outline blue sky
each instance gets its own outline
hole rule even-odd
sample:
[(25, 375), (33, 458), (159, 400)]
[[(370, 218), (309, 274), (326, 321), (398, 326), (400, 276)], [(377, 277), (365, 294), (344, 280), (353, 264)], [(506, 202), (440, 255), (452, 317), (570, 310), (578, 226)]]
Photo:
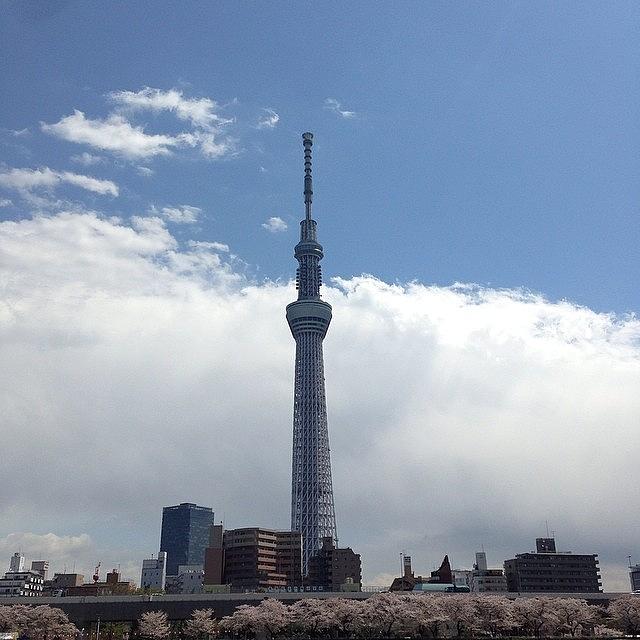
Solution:
[(138, 580), (141, 559), (157, 551), (161, 507), (185, 501), (208, 505), (230, 526), (288, 527), (294, 347), (283, 312), (295, 295), (293, 251), (303, 210), (302, 131), (314, 131), (314, 210), (325, 251), (323, 295), (335, 310), (324, 353), (339, 541), (361, 552), (368, 584), (390, 584), (401, 552), (411, 553), (418, 573), (433, 569), (447, 552), (457, 567), (468, 567), (483, 544), (492, 566), (529, 548), (548, 522), (563, 549), (600, 554), (606, 589), (627, 590), (626, 556), (640, 557), (637, 530), (626, 506), (640, 501), (640, 486), (629, 481), (640, 455), (640, 334), (638, 280), (640, 6), (636, 3), (555, 2), (215, 3), (30, 1), (0, 3), (0, 362), (0, 405), (5, 449), (30, 461), (29, 473), (0, 482), (0, 560), (23, 548), (28, 560), (49, 558), (55, 570), (76, 565), (88, 576), (99, 559)]
[[(327, 256), (324, 269), (328, 276), (370, 273), (389, 280), (450, 284), (456, 281), (532, 289), (554, 299), (565, 298), (598, 310), (623, 312), (638, 310), (638, 136), (639, 7), (634, 3), (376, 3), (326, 3), (302, 6), (294, 3), (146, 3), (8, 2), (2, 6), (2, 158), (7, 166), (71, 171), (114, 181), (120, 188), (119, 198), (98, 198), (101, 209), (126, 217), (156, 207), (186, 204), (202, 209), (199, 224), (179, 233), (229, 245), (258, 277), (289, 278), (294, 269), (291, 253), (301, 212), (301, 131), (315, 132), (316, 211)], [(115, 109), (106, 94), (140, 89), (181, 90), (186, 99), (209, 98), (218, 102), (220, 115), (233, 120), (224, 131), (236, 141), (234, 151), (214, 160), (184, 150), (136, 163), (43, 133), (39, 123), (55, 124), (78, 108), (90, 119), (103, 119)], [(129, 118), (152, 135), (186, 129), (175, 117), (146, 111)], [(276, 215), (289, 224), (287, 232), (268, 234), (260, 225)], [(86, 151), (106, 160), (85, 168), (69, 159)], [(280, 118), (274, 129), (254, 128), (267, 112), (271, 108)], [(353, 118), (327, 108), (326, 98), (334, 98)], [(19, 205), (1, 210), (6, 218), (26, 215)], [(155, 172), (152, 177), (139, 176), (134, 167), (142, 163)]]

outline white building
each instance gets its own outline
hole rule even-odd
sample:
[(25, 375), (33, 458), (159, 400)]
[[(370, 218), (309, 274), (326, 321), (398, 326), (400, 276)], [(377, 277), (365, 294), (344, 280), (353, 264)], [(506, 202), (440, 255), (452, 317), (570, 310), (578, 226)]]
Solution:
[(203, 582), (204, 578), (204, 571), (202, 565), (178, 565), (178, 576), (171, 576), (167, 579), (166, 588), (167, 593), (178, 594), (195, 594), (204, 592)]
[(470, 586), (470, 582), (471, 578), (473, 572), (469, 570), (453, 569), (452, 574), (453, 584), (457, 587), (463, 587)]
[(473, 573), (472, 571), (469, 585), (472, 592), (507, 592), (508, 590), (506, 578), (502, 569), (488, 569), (487, 561), (485, 552), (477, 552)]
[(161, 550), (156, 559), (152, 558), (143, 560), (141, 580), (141, 589), (165, 591), (166, 575), (167, 553)]
[(44, 579), (40, 574), (30, 571), (25, 571), (13, 572), (12, 571), (5, 573), (5, 578), (0, 578), (0, 597), (4, 596), (23, 597), (32, 597), (41, 596), (44, 586)]
[(25, 558), (22, 553), (16, 552), (11, 558), (10, 562), (9, 571), (12, 572), (23, 572), (25, 568)]

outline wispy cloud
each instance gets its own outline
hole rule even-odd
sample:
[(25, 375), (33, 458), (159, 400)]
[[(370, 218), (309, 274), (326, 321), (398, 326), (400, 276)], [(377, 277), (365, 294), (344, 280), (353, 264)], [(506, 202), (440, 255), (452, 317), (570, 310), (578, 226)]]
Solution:
[(51, 189), (63, 183), (67, 183), (92, 192), (104, 195), (118, 196), (119, 192), (118, 186), (110, 180), (103, 180), (70, 172), (59, 172), (46, 167), (36, 169), (14, 168), (0, 174), (0, 186), (24, 193), (37, 189)]
[[(109, 100), (117, 105), (115, 110), (104, 119), (89, 119), (79, 110), (53, 124), (41, 123), (41, 130), (62, 139), (116, 154), (131, 160), (148, 159), (158, 156), (169, 156), (176, 148), (197, 147), (206, 158), (219, 158), (234, 151), (234, 141), (226, 135), (224, 128), (233, 122), (232, 118), (224, 118), (217, 112), (219, 105), (209, 98), (185, 98), (182, 92), (174, 89), (166, 91), (146, 87), (139, 91), (118, 91), (108, 94)], [(192, 129), (176, 134), (151, 134), (146, 132), (144, 126), (132, 124), (128, 117), (140, 111), (163, 112), (173, 113), (179, 120), (190, 123)]]
[(84, 166), (93, 166), (104, 162), (104, 158), (91, 154), (87, 152), (83, 152), (82, 154), (74, 155), (69, 158), (75, 163), (80, 164)]
[(171, 148), (177, 146), (180, 142), (176, 137), (158, 134), (145, 134), (143, 126), (133, 126), (122, 116), (118, 114), (112, 114), (104, 120), (86, 118), (83, 112), (75, 109), (73, 114), (63, 118), (58, 123), (52, 124), (41, 123), (41, 127), (44, 132), (74, 143), (85, 144), (103, 151), (108, 151), (130, 159), (148, 158), (159, 155), (169, 155)]
[(13, 204), (12, 200), (4, 198), (0, 199), (0, 207), (7, 207), (12, 205)]
[(279, 122), (280, 118), (279, 114), (273, 110), (268, 108), (263, 109), (264, 114), (259, 120), (257, 124), (257, 129), (274, 129)]
[(231, 123), (233, 119), (223, 118), (217, 113), (218, 105), (215, 101), (209, 98), (185, 98), (182, 91), (175, 89), (164, 91), (154, 88), (146, 87), (137, 92), (131, 91), (118, 91), (109, 93), (108, 97), (117, 104), (132, 111), (141, 110), (148, 110), (157, 112), (166, 111), (173, 112), (181, 120), (190, 122), (194, 127), (209, 129)]
[(228, 253), (230, 249), (228, 244), (218, 242), (202, 241), (196, 241), (190, 240), (188, 243), (189, 247), (198, 250), (209, 250), (219, 252)]
[(140, 165), (136, 167), (138, 174), (145, 177), (149, 177), (154, 175), (154, 173), (153, 169), (149, 168), (150, 167)]
[(274, 233), (283, 232), (287, 230), (288, 226), (286, 222), (280, 217), (275, 216), (269, 218), (266, 222), (262, 223), (262, 227), (268, 231)]
[(178, 224), (191, 224), (197, 222), (199, 216), (202, 211), (201, 208), (189, 205), (178, 205), (180, 206), (165, 207), (158, 209), (154, 206), (151, 207), (151, 213), (155, 215), (160, 215), (169, 221)]
[(334, 98), (326, 98), (324, 104), (324, 108), (328, 110), (333, 112), (343, 118), (347, 119), (351, 119), (357, 117), (357, 113), (354, 111), (343, 109), (342, 105), (339, 101)]

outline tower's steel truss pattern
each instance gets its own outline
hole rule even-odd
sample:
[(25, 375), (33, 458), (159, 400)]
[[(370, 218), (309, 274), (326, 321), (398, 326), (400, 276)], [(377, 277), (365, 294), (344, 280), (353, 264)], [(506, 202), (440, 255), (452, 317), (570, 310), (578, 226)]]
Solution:
[(313, 135), (306, 132), (303, 136), (305, 167), (304, 191), (305, 203), (305, 218), (301, 223), (300, 241), (295, 248), (295, 257), (299, 263), (296, 280), (298, 299), (286, 307), (287, 320), (296, 343), (295, 379), (293, 428), (292, 485), (291, 522), (292, 530), (301, 532), (303, 540), (303, 570), (306, 575), (309, 559), (320, 549), (322, 537), (330, 536), (336, 539), (336, 526), (331, 471), (326, 404), (323, 356), (323, 341), (332, 317), (331, 306), (320, 299), (322, 246), (316, 240), (316, 221), (312, 219), (312, 197), (311, 152)]

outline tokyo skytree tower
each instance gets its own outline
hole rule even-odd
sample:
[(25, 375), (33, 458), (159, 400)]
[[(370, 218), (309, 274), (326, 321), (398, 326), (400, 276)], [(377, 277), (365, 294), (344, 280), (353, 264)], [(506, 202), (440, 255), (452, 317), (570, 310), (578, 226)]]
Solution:
[(300, 241), (295, 247), (295, 257), (299, 263), (296, 278), (298, 299), (286, 307), (286, 317), (296, 343), (293, 431), (291, 529), (302, 532), (303, 544), (303, 573), (307, 573), (309, 559), (320, 549), (322, 537), (331, 536), (336, 540), (336, 526), (332, 482), (326, 406), (323, 354), (323, 341), (332, 317), (331, 306), (320, 299), (321, 275), (320, 261), (323, 257), (323, 250), (316, 238), (316, 221), (312, 219), (312, 200), (311, 151), (314, 137), (311, 133), (303, 133), (305, 175), (304, 184), (305, 219), (301, 221)]

